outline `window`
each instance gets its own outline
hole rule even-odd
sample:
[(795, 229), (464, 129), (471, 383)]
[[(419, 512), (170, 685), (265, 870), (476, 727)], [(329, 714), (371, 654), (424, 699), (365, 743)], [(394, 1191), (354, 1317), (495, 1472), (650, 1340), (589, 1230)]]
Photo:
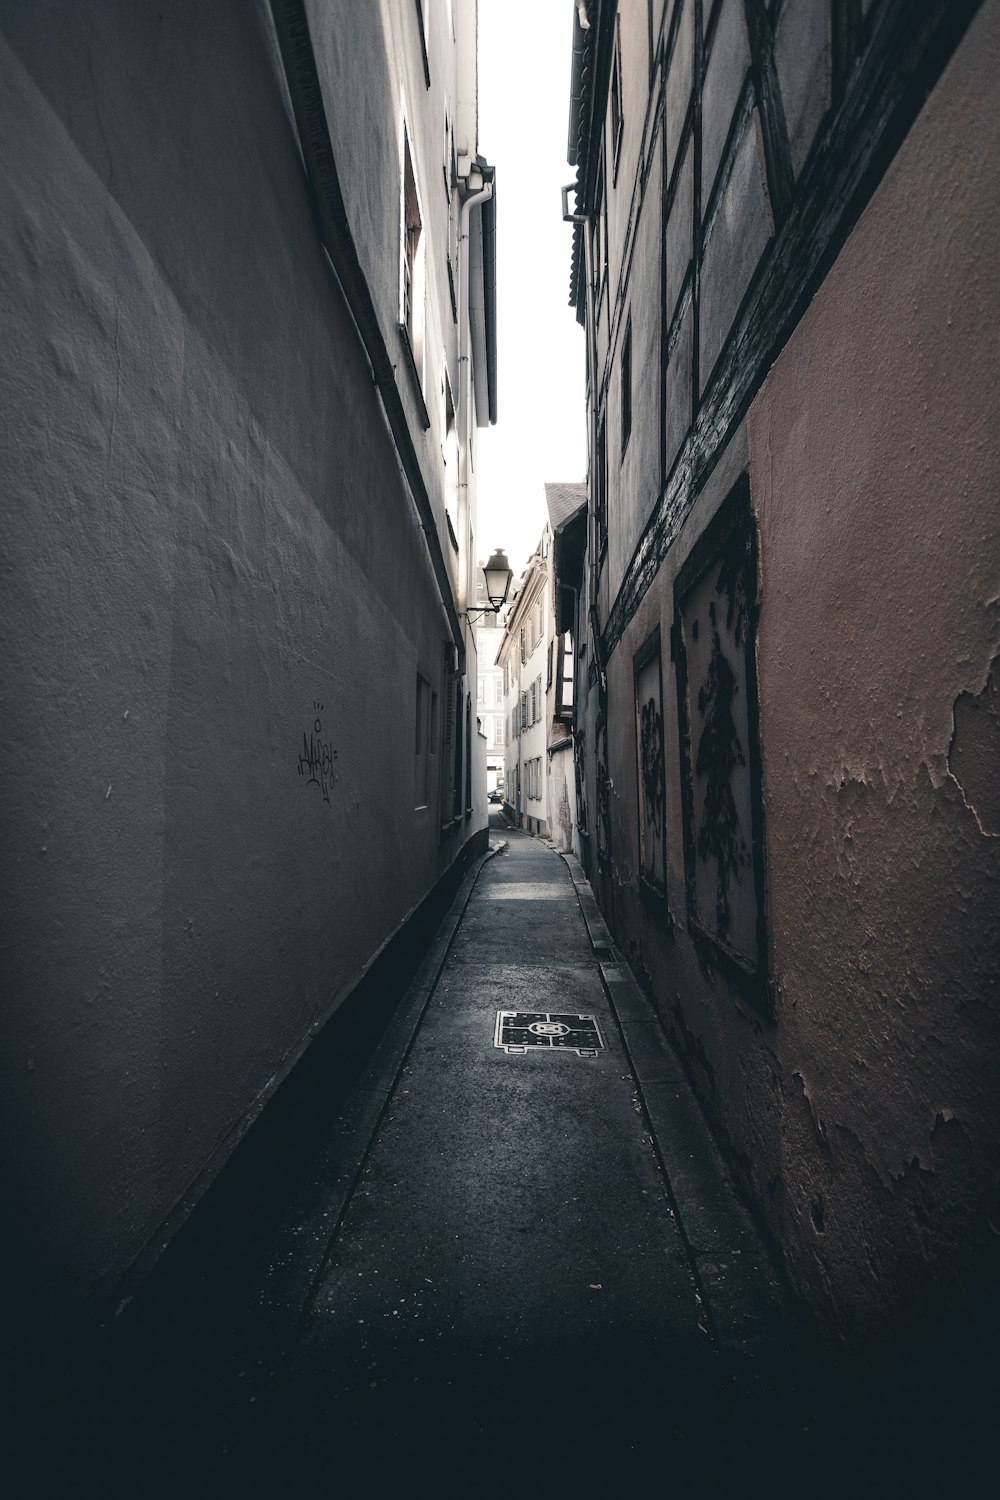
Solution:
[(607, 288), (608, 274), (608, 248), (606, 207), (604, 191), (604, 162), (601, 154), (598, 164), (598, 173), (594, 197), (593, 258), (596, 280), (595, 290), (597, 307), (599, 308)]
[(556, 697), (554, 715), (556, 719), (572, 721), (574, 672), (574, 655), (572, 637), (567, 632), (556, 641), (558, 669), (555, 686)]
[(526, 643), (526, 628), (523, 624), (520, 629), (519, 637), (520, 655), (521, 663), (524, 664), (527, 658)]
[(547, 689), (551, 688), (553, 680), (553, 664), (554, 642), (550, 641), (548, 646), (547, 659), (546, 684)]
[(530, 689), (531, 711), (530, 723), (533, 724), (537, 721), (538, 716), (537, 705), (537, 694), (536, 683), (532, 682)]
[(415, 735), (415, 763), (414, 806), (419, 809), (427, 807), (429, 798), (431, 719), (431, 694), (429, 682), (418, 672), (416, 676)]
[(426, 18), (427, 0), (416, 0), (416, 11), (420, 41), (424, 75), (426, 87), (430, 88), (430, 75), (428, 49), (427, 22)]
[(456, 675), (453, 669), (453, 648), (450, 643), (443, 643), (443, 656), (444, 692), (442, 720), (440, 778), (440, 817), (443, 825), (447, 826), (454, 815), (454, 777), (460, 752), (456, 755), (458, 736), (456, 729)]
[(408, 340), (416, 372), (422, 386), (423, 379), (424, 287), (424, 261), (423, 226), (408, 136), (404, 131), (403, 218), (402, 251), (401, 321)]
[(621, 451), (624, 456), (631, 430), (632, 418), (632, 338), (631, 315), (629, 315), (622, 346), (621, 363)]
[(471, 695), (466, 696), (466, 730), (465, 759), (465, 810), (467, 815), (473, 810), (472, 783), (472, 760)]
[(522, 731), (528, 726), (528, 693), (522, 692), (520, 696), (520, 727)]
[(610, 99), (610, 113), (612, 168), (612, 184), (616, 183), (623, 129), (621, 40), (620, 31), (621, 18), (618, 14), (615, 19), (616, 23), (614, 53), (613, 51)]
[(597, 549), (599, 554), (607, 547), (607, 468), (606, 445), (606, 418), (602, 413), (598, 429), (593, 486), (595, 524)]
[(505, 720), (502, 716), (494, 719), (494, 744), (498, 747), (503, 747), (505, 740)]
[(537, 710), (536, 719), (539, 720), (543, 717), (543, 706), (542, 679), (540, 673), (536, 679), (535, 688), (535, 698)]
[(446, 369), (443, 379), (445, 430), (443, 456), (445, 467), (445, 503), (453, 544), (457, 547), (459, 476), (459, 449), (455, 406), (449, 377)]
[(453, 127), (448, 108), (446, 102), (443, 117), (444, 133), (442, 163), (443, 178), (446, 197), (450, 205), (453, 190), (453, 186), (457, 176), (457, 164), (455, 155)]
[(485, 700), (485, 682), (481, 677), (477, 679), (477, 703), (483, 703)]

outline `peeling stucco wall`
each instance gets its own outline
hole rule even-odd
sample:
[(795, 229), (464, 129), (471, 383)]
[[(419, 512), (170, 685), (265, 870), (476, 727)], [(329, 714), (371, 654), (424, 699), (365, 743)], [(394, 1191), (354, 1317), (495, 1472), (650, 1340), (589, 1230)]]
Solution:
[[(732, 1105), (731, 1134), (751, 1143), (752, 1176), (796, 1281), (847, 1325), (916, 1302), (940, 1280), (945, 1267), (961, 1278), (985, 1251), (1000, 1184), (1000, 994), (1000, 744), (996, 680), (1000, 640), (1000, 540), (997, 527), (996, 266), (1000, 257), (1000, 138), (994, 95), (1000, 59), (1000, 8), (988, 4), (977, 18), (756, 400), (749, 418), (752, 499), (759, 525), (762, 601), (758, 649), (770, 922), (778, 1017), (772, 1039), (780, 1112), (748, 1078), (744, 1110)], [(732, 1058), (724, 1091), (736, 1093)]]
[[(798, 1291), (835, 1333), (849, 1340), (946, 1298), (994, 1269), (1000, 1222), (1000, 546), (997, 523), (996, 266), (1000, 260), (1000, 141), (994, 100), (1000, 55), (1000, 4), (988, 0), (971, 25), (867, 206), (711, 472), (607, 662), (609, 860), (598, 861), (597, 817), (591, 810), (590, 875), (618, 942), (661, 1012), (717, 1131)], [(763, 813), (768, 1004), (752, 1003), (695, 937), (686, 890), (682, 740), (675, 661), (664, 660), (663, 720), (666, 755), (666, 902), (640, 891), (633, 661), (656, 628), (669, 641), (680, 575), (742, 474), (748, 474), (756, 530), (759, 600), (756, 651)], [(584, 703), (589, 782), (596, 776), (596, 686)], [(629, 288), (633, 308), (658, 299), (640, 260)], [(668, 225), (666, 279), (679, 283), (688, 247), (672, 250)], [(667, 433), (678, 386), (667, 362)], [(614, 496), (611, 530), (631, 523)], [(778, 66), (797, 66), (790, 36)]]

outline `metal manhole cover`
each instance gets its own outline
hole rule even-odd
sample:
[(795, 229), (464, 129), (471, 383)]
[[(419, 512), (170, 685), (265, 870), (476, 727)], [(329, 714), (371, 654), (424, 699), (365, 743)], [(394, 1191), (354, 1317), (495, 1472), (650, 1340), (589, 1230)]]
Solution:
[(590, 1015), (559, 1013), (497, 1011), (494, 1044), (508, 1053), (522, 1054), (532, 1049), (571, 1051), (582, 1057), (594, 1057), (605, 1046), (596, 1018)]

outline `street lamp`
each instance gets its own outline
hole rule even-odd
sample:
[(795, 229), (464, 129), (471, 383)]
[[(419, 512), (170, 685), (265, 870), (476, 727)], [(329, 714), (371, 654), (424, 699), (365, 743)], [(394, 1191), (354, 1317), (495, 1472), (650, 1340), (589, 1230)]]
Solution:
[(513, 576), (511, 567), (504, 551), (498, 547), (492, 554), (482, 570), (484, 575), (486, 594), (490, 602), (488, 606), (466, 611), (469, 617), (491, 613), (497, 614), (506, 602)]

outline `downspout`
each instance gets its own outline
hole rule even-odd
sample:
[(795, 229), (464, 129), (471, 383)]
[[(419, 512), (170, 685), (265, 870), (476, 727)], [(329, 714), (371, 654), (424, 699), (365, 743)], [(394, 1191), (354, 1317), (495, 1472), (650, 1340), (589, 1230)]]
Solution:
[(310, 196), (320, 235), (354, 321), (378, 391), (402, 469), (416, 507), (442, 605), (459, 658), (464, 664), (464, 636), (430, 498), (378, 317), (353, 237), (337, 171), (304, 0), (269, 0), (298, 135)]
[[(581, 225), (584, 244), (587, 308), (587, 352), (590, 395), (589, 406), (589, 439), (592, 462), (590, 490), (593, 498), (595, 483), (594, 465), (598, 462), (598, 450), (596, 332), (594, 320), (594, 282), (593, 278), (591, 222), (588, 216)], [(591, 507), (588, 530), (592, 533), (588, 538), (589, 578), (588, 586), (589, 604), (589, 622), (591, 630), (593, 654), (598, 673), (599, 697), (602, 707), (606, 689), (606, 684), (597, 601), (599, 549), (596, 534), (596, 511)]]
[[(461, 202), (459, 222), (459, 430), (461, 437), (459, 475), (459, 531), (460, 553), (459, 601), (460, 611), (468, 605), (468, 572), (470, 564), (467, 545), (469, 530), (469, 451), (471, 444), (470, 399), (471, 381), (470, 370), (469, 237), (469, 216), (473, 208), (493, 198), (494, 182), (485, 180), (482, 170), (477, 164), (472, 164), (466, 179), (467, 193)], [(459, 671), (465, 672), (465, 656), (463, 640)]]

